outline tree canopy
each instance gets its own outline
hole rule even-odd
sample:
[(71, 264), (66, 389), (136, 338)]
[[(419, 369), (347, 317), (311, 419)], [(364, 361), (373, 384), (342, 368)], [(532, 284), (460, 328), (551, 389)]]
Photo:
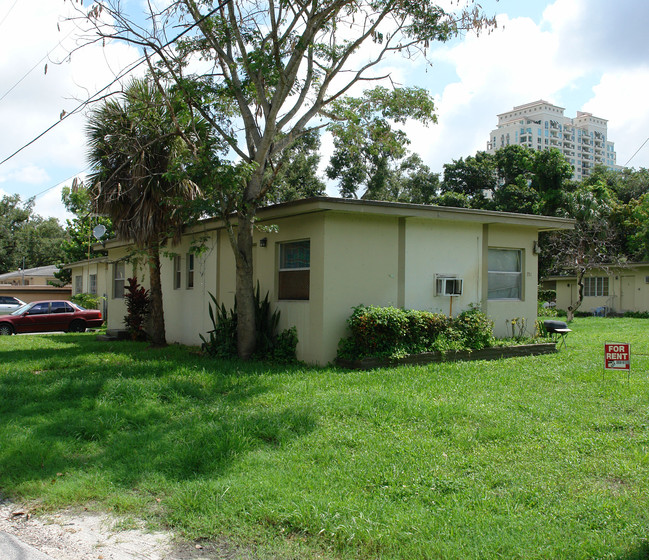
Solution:
[[(431, 120), (433, 106), (426, 92), (418, 91), (418, 97), (427, 101), (424, 105), (403, 105), (400, 99), (408, 99), (409, 91), (390, 82), (389, 74), (383, 73), (379, 64), (391, 55), (408, 57), (423, 56), (432, 41), (445, 41), (466, 29), (483, 30), (495, 26), (495, 20), (484, 17), (477, 6), (457, 12), (446, 12), (432, 0), (315, 0), (308, 2), (281, 0), (259, 3), (242, 0), (215, 1), (177, 0), (166, 3), (166, 8), (156, 13), (153, 3), (148, 3), (147, 29), (129, 17), (118, 0), (107, 0), (95, 4), (88, 14), (97, 34), (89, 40), (121, 40), (142, 47), (158, 83), (167, 82), (183, 97), (190, 111), (209, 123), (213, 135), (228, 146), (232, 165), (213, 182), (210, 197), (222, 203), (213, 209), (225, 220), (236, 262), (236, 292), (238, 311), (238, 347), (241, 358), (251, 357), (255, 347), (255, 330), (252, 240), (256, 212), (273, 190), (283, 154), (300, 136), (312, 130), (346, 123), (353, 127), (353, 107), (362, 108), (366, 115), (377, 114), (396, 123), (411, 117)], [(390, 89), (371, 88), (369, 93), (358, 95), (355, 90), (372, 83), (390, 84)], [(174, 37), (169, 35), (176, 29), (182, 30)]]
[(55, 218), (45, 218), (34, 213), (34, 200), (30, 199), (23, 204), (19, 195), (4, 195), (0, 200), (0, 273), (12, 272), (21, 268), (31, 268), (50, 265), (57, 265), (65, 260), (63, 246), (67, 241), (67, 234)]

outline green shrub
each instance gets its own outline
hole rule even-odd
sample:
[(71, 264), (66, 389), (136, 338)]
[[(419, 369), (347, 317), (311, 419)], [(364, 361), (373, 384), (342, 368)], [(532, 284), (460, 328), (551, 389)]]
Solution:
[(645, 311), (627, 311), (622, 315), (625, 317), (634, 318), (645, 319), (649, 319), (649, 312)]
[(341, 340), (338, 349), (338, 358), (353, 359), (371, 356), (397, 356), (428, 351), (444, 351), (466, 349), (478, 349), (493, 345), (493, 322), (477, 308), (472, 308), (462, 313), (454, 320), (444, 315), (418, 310), (407, 310), (390, 307), (361, 306), (354, 308), (348, 322), (350, 336)]
[(493, 330), (494, 322), (485, 315), (478, 307), (471, 307), (458, 315), (453, 322), (453, 328), (460, 333), (467, 349), (480, 349), (492, 346), (494, 341)]
[(71, 301), (76, 304), (86, 309), (98, 309), (100, 304), (105, 298), (96, 294), (88, 293), (78, 293), (71, 297)]
[(538, 290), (538, 301), (543, 302), (551, 302), (556, 301), (556, 290)]
[(537, 306), (537, 317), (555, 317), (558, 315), (558, 311), (554, 308), (550, 307), (544, 307), (544, 302), (539, 299)]

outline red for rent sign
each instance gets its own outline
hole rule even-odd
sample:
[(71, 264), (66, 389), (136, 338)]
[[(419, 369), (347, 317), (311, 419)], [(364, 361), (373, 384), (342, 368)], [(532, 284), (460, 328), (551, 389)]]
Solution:
[(627, 371), (630, 370), (630, 344), (626, 343), (605, 343), (605, 369), (616, 370), (623, 370)]

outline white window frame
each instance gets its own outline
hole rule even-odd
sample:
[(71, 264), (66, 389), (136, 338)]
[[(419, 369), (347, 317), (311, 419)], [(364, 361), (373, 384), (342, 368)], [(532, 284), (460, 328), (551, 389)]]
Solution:
[(609, 296), (609, 278), (606, 276), (593, 276), (583, 278), (584, 284), (584, 297), (605, 297)]
[(124, 261), (120, 261), (113, 264), (113, 299), (123, 299), (124, 297), (125, 286), (126, 276), (126, 267)]

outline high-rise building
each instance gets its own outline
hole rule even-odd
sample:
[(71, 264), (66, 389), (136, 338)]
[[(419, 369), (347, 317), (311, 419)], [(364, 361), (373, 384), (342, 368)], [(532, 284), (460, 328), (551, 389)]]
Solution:
[(492, 131), (487, 146), (487, 152), (492, 153), (501, 148), (513, 144), (521, 145), (536, 150), (555, 148), (562, 152), (574, 169), (573, 179), (580, 180), (588, 176), (592, 168), (597, 164), (601, 164), (611, 169), (617, 169), (614, 144), (607, 139), (607, 120), (594, 116), (590, 113), (578, 111), (575, 119), (564, 116), (564, 109), (541, 100), (527, 104), (516, 106), (510, 111), (498, 115), (498, 127)]

